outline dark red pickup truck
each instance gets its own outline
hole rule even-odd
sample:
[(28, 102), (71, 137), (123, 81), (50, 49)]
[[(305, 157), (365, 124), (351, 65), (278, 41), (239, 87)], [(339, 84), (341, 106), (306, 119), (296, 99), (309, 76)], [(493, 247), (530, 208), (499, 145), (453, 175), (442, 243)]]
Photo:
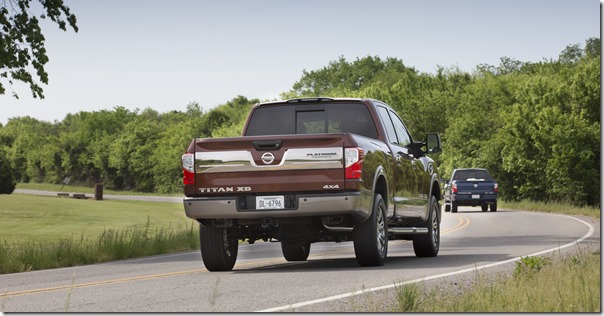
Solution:
[(388, 240), (403, 239), (412, 240), (416, 257), (435, 257), (439, 251), (441, 210), (439, 204), (442, 197), (437, 166), (427, 155), (441, 153), (440, 136), (429, 133), (423, 141), (414, 141), (400, 117), (385, 103), (372, 99), (307, 98), (257, 104), (251, 111), (241, 137), (204, 139), (193, 139), (182, 159), (184, 191), (184, 206), (186, 215), (200, 222), (201, 255), (206, 268), (211, 271), (227, 271), (233, 269), (237, 256), (239, 239), (253, 244), (256, 240), (279, 241), (286, 261), (304, 261), (308, 259), (311, 243), (327, 241), (338, 242), (353, 241), (357, 262), (362, 266), (382, 266), (387, 256)]

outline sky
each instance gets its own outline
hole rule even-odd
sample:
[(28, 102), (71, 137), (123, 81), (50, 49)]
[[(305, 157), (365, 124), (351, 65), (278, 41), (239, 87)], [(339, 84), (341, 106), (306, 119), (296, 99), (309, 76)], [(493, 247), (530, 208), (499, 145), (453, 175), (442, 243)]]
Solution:
[[(556, 58), (567, 45), (579, 44), (583, 47), (587, 38), (601, 36), (601, 5), (599, 0), (516, 0), (496, 1), (474, 0), (289, 0), (173, 0), (118, 0), (86, 1), (64, 0), (66, 4), (77, 17), (78, 32), (60, 30), (57, 25), (47, 22), (42, 25), (49, 61), (45, 67), (49, 75), (49, 85), (43, 85), (45, 99), (34, 99), (27, 85), (20, 83), (7, 87), (7, 93), (0, 96), (0, 124), (6, 124), (10, 118), (27, 116), (46, 121), (62, 121), (67, 114), (88, 111), (111, 110), (119, 105), (130, 110), (152, 108), (159, 112), (184, 111), (189, 103), (196, 102), (206, 111), (241, 95), (262, 100), (279, 99), (279, 94), (289, 90), (304, 72), (320, 69), (342, 56), (350, 62), (370, 55), (382, 58), (393, 57), (402, 60), (405, 65), (425, 73), (435, 73), (439, 66), (470, 72), (479, 64), (499, 65), (500, 58), (507, 57), (526, 62), (537, 62)], [(18, 100), (10, 95), (14, 90), (19, 96)]]

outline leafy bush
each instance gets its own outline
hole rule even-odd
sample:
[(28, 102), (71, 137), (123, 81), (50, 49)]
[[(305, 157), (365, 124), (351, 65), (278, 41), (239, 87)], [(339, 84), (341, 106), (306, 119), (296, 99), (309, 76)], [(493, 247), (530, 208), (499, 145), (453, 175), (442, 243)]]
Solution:
[(549, 259), (545, 257), (528, 256), (526, 257), (521, 257), (520, 261), (516, 261), (516, 267), (513, 274), (516, 277), (523, 276), (532, 277), (536, 273), (541, 270), (544, 266), (550, 263)]

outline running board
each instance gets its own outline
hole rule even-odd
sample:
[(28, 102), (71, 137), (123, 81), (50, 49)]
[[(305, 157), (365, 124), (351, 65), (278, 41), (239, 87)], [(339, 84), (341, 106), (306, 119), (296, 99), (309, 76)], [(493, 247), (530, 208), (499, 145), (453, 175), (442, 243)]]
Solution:
[(395, 234), (395, 235), (414, 234), (427, 234), (428, 232), (428, 228), (424, 227), (389, 227), (388, 229), (388, 233)]
[[(424, 227), (388, 227), (388, 233), (397, 235), (416, 234), (428, 234), (428, 228)], [(323, 223), (324, 228), (330, 231), (334, 232), (349, 233), (353, 231), (353, 227), (338, 227), (328, 226)]]
[(346, 233), (350, 233), (354, 230), (353, 229), (352, 227), (340, 227), (328, 226), (324, 224), (323, 223), (323, 227), (328, 230), (333, 232)]

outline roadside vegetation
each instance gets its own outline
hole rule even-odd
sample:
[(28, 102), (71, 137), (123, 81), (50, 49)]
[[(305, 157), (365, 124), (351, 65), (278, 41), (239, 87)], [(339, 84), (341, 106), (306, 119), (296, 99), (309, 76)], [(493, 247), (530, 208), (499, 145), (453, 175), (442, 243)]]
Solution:
[(0, 195), (0, 267), (0, 273), (10, 273), (78, 265), (190, 250), (199, 248), (199, 239), (198, 224), (184, 216), (181, 203), (159, 203), (155, 202), (104, 200), (103, 201), (85, 200), (12, 194), (13, 195)]
[(79, 238), (75, 237), (60, 238), (56, 240), (33, 239), (32, 238), (17, 242), (10, 242), (6, 240), (0, 242), (0, 273), (11, 273), (74, 266), (124, 259), (184, 251), (199, 248), (199, 233), (197, 224), (192, 223), (187, 227), (176, 227), (172, 228), (152, 227), (149, 222), (141, 227), (135, 226), (131, 228), (118, 230), (109, 228), (105, 230), (95, 238), (85, 237), (83, 233)]
[(525, 200), (520, 202), (498, 201), (499, 209), (507, 209), (520, 210), (533, 211), (562, 214), (587, 216), (595, 218), (601, 218), (601, 211), (599, 207), (591, 206), (579, 206), (568, 203), (538, 202)]
[(398, 305), (391, 312), (455, 312), (459, 313), (466, 312), (565, 312), (569, 313), (584, 312), (601, 312), (600, 290), (601, 292), (600, 275), (601, 260), (599, 251), (588, 253), (582, 253), (552, 260), (548, 257), (524, 257), (516, 263), (516, 267), (511, 276), (498, 276), (494, 279), (479, 276), (470, 288), (460, 292), (456, 292), (441, 288), (427, 290), (422, 284), (412, 284), (400, 286), (396, 290)]

